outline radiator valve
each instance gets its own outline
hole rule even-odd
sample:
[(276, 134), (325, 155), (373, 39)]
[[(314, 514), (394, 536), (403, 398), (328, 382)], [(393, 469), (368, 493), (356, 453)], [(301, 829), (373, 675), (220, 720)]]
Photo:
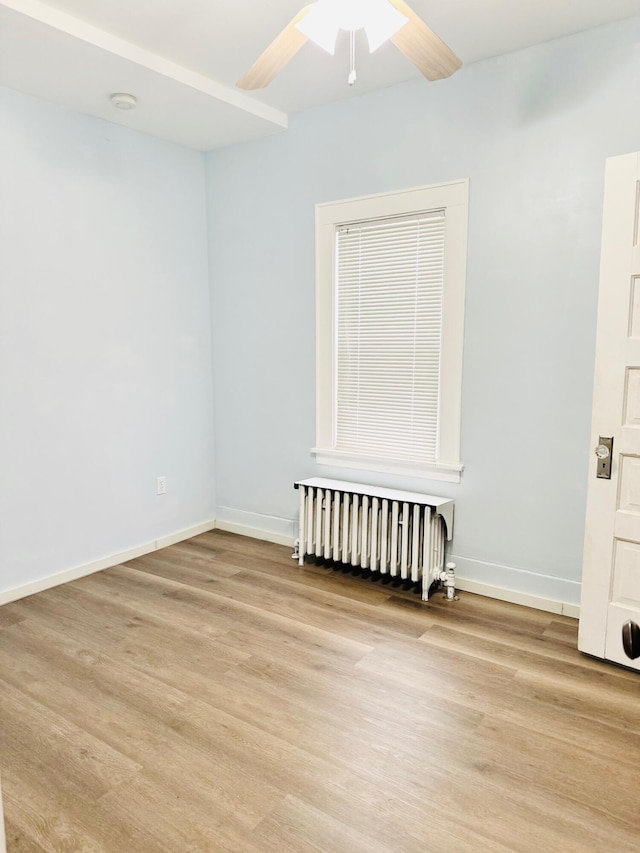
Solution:
[(445, 591), (444, 599), (448, 600), (458, 600), (458, 596), (456, 594), (456, 587), (455, 572), (456, 564), (452, 562), (446, 563), (445, 571), (441, 572), (440, 579)]
[(294, 543), (294, 551), (291, 556), (294, 559), (298, 560), (300, 555), (299, 548), (299, 539), (296, 539)]

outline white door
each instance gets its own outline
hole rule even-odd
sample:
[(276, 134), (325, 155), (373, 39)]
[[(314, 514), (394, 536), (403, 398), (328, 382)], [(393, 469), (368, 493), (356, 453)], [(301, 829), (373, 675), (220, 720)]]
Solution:
[[(592, 449), (597, 448), (601, 437), (613, 439), (610, 479), (599, 478), (596, 473), (606, 474), (606, 461), (593, 454), (589, 477), (579, 641), (579, 648), (584, 652), (640, 670), (640, 248), (638, 244), (640, 187), (640, 153), (609, 158), (606, 170), (592, 433)], [(626, 654), (624, 636), (632, 654), (639, 653), (635, 659)]]

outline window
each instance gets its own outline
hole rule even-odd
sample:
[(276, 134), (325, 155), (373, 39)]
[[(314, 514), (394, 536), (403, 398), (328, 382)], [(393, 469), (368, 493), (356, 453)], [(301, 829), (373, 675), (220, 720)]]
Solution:
[(316, 207), (317, 273), (317, 447), (313, 450), (319, 463), (459, 482), (462, 468), (459, 456), (461, 379), (465, 281), (468, 183), (459, 182), (321, 205)]

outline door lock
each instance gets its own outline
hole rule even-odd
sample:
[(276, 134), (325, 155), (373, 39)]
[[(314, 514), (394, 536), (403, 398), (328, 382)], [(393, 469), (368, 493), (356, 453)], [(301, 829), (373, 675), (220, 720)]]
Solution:
[(595, 453), (598, 459), (597, 464), (597, 478), (607, 479), (611, 479), (611, 465), (612, 459), (613, 437), (606, 437), (600, 436), (598, 445), (595, 449)]

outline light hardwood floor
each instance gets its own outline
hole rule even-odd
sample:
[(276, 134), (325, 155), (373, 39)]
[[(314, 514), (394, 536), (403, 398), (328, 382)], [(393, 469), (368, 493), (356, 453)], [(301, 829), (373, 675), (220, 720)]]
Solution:
[(409, 595), (317, 567), (298, 569), (286, 548), (215, 531), (123, 565), (0, 608), (0, 754), (8, 853), (192, 851), (377, 853), (495, 851), (608, 851), (640, 851), (640, 680), (636, 674), (581, 656), (576, 650), (576, 621), (464, 593), (452, 605), (438, 595), (425, 605)]

